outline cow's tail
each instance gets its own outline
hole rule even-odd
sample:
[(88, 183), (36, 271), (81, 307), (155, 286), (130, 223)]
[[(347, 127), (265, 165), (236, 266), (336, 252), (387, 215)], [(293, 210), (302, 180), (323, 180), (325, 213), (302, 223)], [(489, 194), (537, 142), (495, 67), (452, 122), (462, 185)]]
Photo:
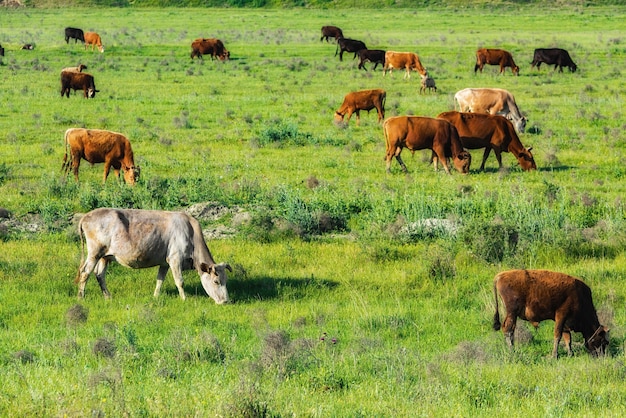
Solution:
[(386, 148), (385, 162), (387, 160), (388, 156), (392, 155), (394, 151), (392, 146), (391, 143), (388, 132), (387, 127), (389, 119), (388, 119), (383, 122), (383, 132), (385, 140)]
[[(63, 160), (62, 168), (61, 171), (67, 174), (69, 171), (70, 167), (72, 163), (72, 159), (70, 150), (69, 141), (69, 134), (70, 130), (68, 129), (65, 133), (64, 137), (65, 145), (65, 154)], [(68, 153), (70, 154), (69, 159), (68, 158)]]
[(84, 249), (85, 243), (83, 230), (82, 225), (82, 218), (79, 222), (78, 229), (79, 234), (81, 243), (81, 258), (78, 271), (74, 281), (75, 284), (78, 284), (80, 282), (82, 267), (83, 269), (83, 264), (85, 259), (84, 254)]
[(499, 313), (498, 296), (497, 287), (497, 283), (499, 278), (497, 275), (494, 281), (493, 287), (495, 303), (495, 312), (493, 320), (493, 328), (496, 332), (497, 331), (501, 329), (501, 325)]

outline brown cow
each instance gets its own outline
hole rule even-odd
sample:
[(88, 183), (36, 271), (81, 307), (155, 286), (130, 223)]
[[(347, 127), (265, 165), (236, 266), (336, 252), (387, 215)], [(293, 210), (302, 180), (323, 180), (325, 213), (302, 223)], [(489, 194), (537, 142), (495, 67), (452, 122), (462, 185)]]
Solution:
[(427, 75), (427, 71), (420, 62), (418, 55), (412, 52), (403, 52), (387, 51), (385, 55), (385, 62), (383, 70), (383, 77), (388, 70), (391, 74), (393, 68), (400, 69), (407, 69), (404, 78), (410, 78), (410, 71), (412, 70), (417, 71), (420, 75), (425, 76)]
[[(448, 158), (452, 157), (455, 168), (464, 175), (470, 171), (471, 155), (463, 149), (456, 130), (453, 125), (441, 119), (413, 116), (398, 116), (389, 118), (383, 123), (383, 127), (386, 144), (386, 170), (389, 174), (392, 159), (394, 156), (406, 174), (407, 169), (400, 156), (402, 149), (406, 148), (413, 152), (422, 149), (431, 149), (442, 163), (446, 173), (450, 174), (448, 166)], [(435, 170), (437, 170), (437, 159), (434, 163)]]
[[(67, 175), (72, 168), (76, 180), (78, 181), (78, 174), (81, 158), (92, 164), (104, 162), (104, 172), (103, 183), (106, 182), (111, 166), (119, 180), (120, 169), (124, 171), (124, 180), (133, 186), (139, 178), (140, 168), (135, 166), (132, 148), (128, 139), (122, 134), (105, 130), (74, 128), (70, 128), (65, 133), (66, 152), (63, 161), (62, 169)], [(68, 161), (68, 152), (70, 156)]]
[(470, 149), (485, 148), (480, 170), (484, 170), (485, 162), (492, 148), (493, 149), (500, 168), (502, 169), (501, 152), (510, 152), (515, 155), (522, 169), (527, 171), (537, 168), (530, 148), (526, 149), (521, 143), (511, 122), (502, 116), (476, 113), (465, 113), (454, 111), (442, 112), (437, 117), (451, 122), (457, 129), (463, 147)]
[(514, 96), (507, 90), (496, 88), (467, 88), (459, 91), (453, 96), (457, 104), (458, 102), (459, 111), (464, 112), (485, 113), (492, 114), (500, 114), (513, 122), (517, 132), (524, 133), (527, 120), (521, 113), (516, 103)]
[(69, 71), (61, 71), (61, 98), (64, 95), (69, 98), (70, 90), (83, 90), (85, 98), (94, 98), (96, 93), (100, 91), (95, 88), (94, 77), (90, 74), (73, 70)]
[(340, 109), (335, 112), (335, 122), (338, 123), (344, 120), (344, 116), (347, 116), (346, 123), (348, 123), (353, 112), (356, 113), (357, 127), (360, 123), (360, 110), (365, 110), (369, 112), (371, 109), (376, 108), (378, 113), (378, 122), (380, 123), (384, 118), (384, 107), (386, 96), (386, 91), (381, 89), (375, 89), (371, 90), (365, 90), (348, 93), (345, 97)]
[(222, 41), (218, 39), (214, 38), (198, 38), (193, 41), (191, 45), (192, 50), (191, 54), (191, 58), (197, 57), (201, 59), (203, 58), (203, 55), (211, 55), (212, 60), (216, 58), (222, 61), (228, 60), (230, 56), (230, 52), (226, 49)]
[(104, 47), (102, 43), (100, 35), (94, 32), (85, 32), (84, 35), (85, 45), (85, 49), (87, 49), (88, 45), (92, 46), (92, 52), (97, 45), (99, 51), (102, 53), (104, 52)]
[(321, 29), (322, 37), (321, 35), (320, 41), (324, 40), (325, 38), (328, 43), (330, 37), (335, 38), (335, 42), (340, 38), (344, 38), (342, 30), (338, 27), (334, 26), (323, 26)]
[(500, 74), (504, 73), (506, 67), (510, 67), (514, 75), (519, 75), (519, 67), (516, 65), (510, 52), (500, 49), (487, 49), (483, 48), (476, 51), (476, 56), (475, 73), (479, 68), (481, 73), (485, 64), (494, 65), (500, 65)]
[[(562, 335), (569, 355), (572, 355), (571, 340), (571, 331), (582, 332), (585, 342), (585, 348), (593, 355), (603, 354), (609, 344), (608, 329), (600, 324), (592, 300), (591, 289), (579, 279), (565, 274), (546, 270), (513, 270), (502, 272), (496, 275), (494, 281), (495, 312), (493, 324), (494, 330), (502, 329), (510, 348), (514, 346), (514, 333), (517, 317), (530, 322), (536, 327), (542, 321), (550, 319), (555, 321), (554, 332), (554, 342), (552, 356), (556, 358), (558, 354), (558, 346)], [(498, 292), (502, 300), (506, 313), (504, 324), (500, 323), (498, 303)]]

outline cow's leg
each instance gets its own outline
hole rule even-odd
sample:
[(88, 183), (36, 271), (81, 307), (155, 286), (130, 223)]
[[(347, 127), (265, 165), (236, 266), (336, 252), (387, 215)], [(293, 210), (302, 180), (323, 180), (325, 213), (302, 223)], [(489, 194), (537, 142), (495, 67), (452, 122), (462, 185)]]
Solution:
[(85, 293), (85, 289), (86, 283), (91, 273), (94, 269), (98, 261), (95, 257), (90, 257), (89, 254), (87, 258), (84, 262), (79, 269), (78, 275), (78, 298), (80, 299), (84, 298)]
[[(407, 168), (402, 159), (399, 152), (397, 153), (396, 153), (395, 157), (397, 161), (401, 167), (404, 173), (408, 173), (408, 172)], [(388, 166), (390, 165), (390, 161), (388, 165)], [(388, 169), (389, 172), (389, 167)]]
[(81, 157), (82, 156), (73, 154), (71, 157), (73, 173), (76, 181), (80, 180), (79, 179), (79, 169)]
[[(552, 353), (552, 358), (558, 358), (558, 348), (561, 338), (563, 334), (564, 322), (557, 311), (555, 319), (554, 338), (553, 348)], [(571, 343), (571, 338), (570, 341)]]
[[(104, 166), (103, 183), (106, 183), (106, 180), (109, 174), (111, 166), (111, 162), (109, 161), (105, 161)], [(119, 179), (119, 174), (118, 177)]]
[(483, 156), (482, 162), (479, 170), (482, 171), (484, 171), (485, 164), (488, 157), (490, 153), (491, 149), (491, 147), (487, 146), (485, 149)]
[(572, 356), (573, 354), (572, 349), (571, 338), (571, 334), (570, 330), (566, 329), (564, 329), (562, 335), (563, 340), (567, 350), (568, 356)]
[(507, 314), (502, 327), (503, 332), (508, 345), (510, 348), (514, 348), (514, 330), (515, 332), (517, 318), (515, 314), (506, 312)]
[(378, 118), (378, 123), (379, 123), (384, 120), (384, 108), (383, 110), (382, 106), (377, 106)]
[(168, 270), (169, 269), (169, 265), (164, 265), (166, 266), (160, 266), (157, 275), (156, 287), (154, 293), (154, 297), (158, 297), (160, 294), (161, 288), (162, 286)]
[(186, 298), (183, 287), (182, 266), (182, 260), (180, 260), (178, 256), (174, 256), (169, 258), (168, 262), (170, 266), (175, 283), (176, 286), (179, 292), (181, 299), (185, 300)]
[[(439, 146), (435, 145), (433, 148), (433, 150), (436, 154), (444, 169), (447, 174), (450, 174), (449, 166), (448, 165), (448, 161), (445, 155), (445, 151), (443, 146)], [(437, 166), (435, 163), (435, 170), (437, 170)]]
[(502, 166), (501, 150), (497, 148), (494, 148), (494, 153), (496, 157), (498, 163), (499, 169), (502, 169), (503, 165)]
[(360, 110), (358, 109), (355, 111), (356, 115), (356, 125), (359, 126), (360, 126)]
[(105, 278), (107, 269), (109, 262), (105, 258), (101, 258), (98, 262), (95, 267), (95, 274), (103, 294), (106, 299), (110, 299), (110, 294), (106, 286), (106, 282)]
[(410, 68), (407, 67), (406, 70), (406, 72), (403, 78), (403, 79), (407, 79), (408, 77), (410, 80)]

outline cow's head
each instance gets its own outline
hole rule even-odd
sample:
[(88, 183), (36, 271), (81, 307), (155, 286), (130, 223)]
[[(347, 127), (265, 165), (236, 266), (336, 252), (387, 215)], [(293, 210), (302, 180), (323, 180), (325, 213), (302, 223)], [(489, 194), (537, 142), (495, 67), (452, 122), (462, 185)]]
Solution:
[(573, 63), (569, 66), (570, 73), (571, 72), (576, 72), (577, 68), (577, 65)]
[(512, 65), (512, 71), (514, 75), (519, 76), (519, 66), (514, 65), (513, 67)]
[(524, 133), (527, 122), (527, 118), (523, 116), (519, 119), (515, 119), (512, 113), (508, 113), (506, 116), (512, 123), (514, 126), (515, 130), (519, 133)]
[(609, 329), (601, 325), (587, 341), (585, 341), (585, 347), (588, 351), (588, 352), (594, 356), (604, 355), (609, 344)]
[(123, 171), (124, 177), (125, 182), (131, 185), (134, 185), (138, 180), (140, 176), (140, 167), (138, 166), (131, 166), (129, 167), (123, 167)]
[(230, 56), (230, 52), (226, 49), (225, 50), (225, 47), (223, 52), (219, 57), (219, 59), (223, 61), (228, 60), (229, 60)]
[(454, 165), (457, 171), (463, 174), (467, 174), (470, 170), (471, 160), (471, 154), (467, 151), (464, 150), (459, 153), (453, 160)]
[(100, 45), (98, 46), (100, 53), (103, 53), (104, 51), (104, 46), (102, 45)]
[(209, 297), (210, 297), (218, 304), (222, 304), (229, 301), (228, 293), (226, 285), (227, 281), (226, 269), (232, 272), (230, 264), (224, 263), (209, 265), (203, 262), (200, 267), (202, 272), (201, 277), (201, 281), (202, 285)]
[(334, 123), (336, 124), (340, 124), (344, 119), (344, 114), (339, 113), (341, 112), (336, 111), (334, 115)]
[(94, 88), (96, 87), (92, 86), (87, 89), (87, 97), (90, 98), (95, 98), (96, 93), (100, 91)]
[(520, 152), (517, 158), (520, 165), (523, 170), (528, 171), (532, 170), (536, 170), (537, 168), (534, 158), (531, 152), (532, 146)]

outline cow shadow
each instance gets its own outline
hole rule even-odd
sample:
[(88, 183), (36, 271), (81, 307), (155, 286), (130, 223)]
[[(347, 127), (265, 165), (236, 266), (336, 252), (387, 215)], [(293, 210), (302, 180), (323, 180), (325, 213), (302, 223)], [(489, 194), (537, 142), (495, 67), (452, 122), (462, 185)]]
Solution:
[[(248, 303), (254, 301), (259, 301), (283, 298), (287, 296), (290, 300), (297, 299), (302, 299), (318, 293), (331, 290), (338, 286), (338, 282), (314, 277), (306, 278), (282, 277), (258, 276), (248, 276), (243, 278), (232, 277), (228, 279), (227, 286), (229, 296), (232, 302), (237, 303)], [(199, 280), (195, 278), (191, 283), (185, 282), (185, 291), (188, 295), (192, 295), (202, 297), (208, 297), (205, 292)], [(171, 296), (179, 295), (176, 287), (168, 287), (165, 293)]]

